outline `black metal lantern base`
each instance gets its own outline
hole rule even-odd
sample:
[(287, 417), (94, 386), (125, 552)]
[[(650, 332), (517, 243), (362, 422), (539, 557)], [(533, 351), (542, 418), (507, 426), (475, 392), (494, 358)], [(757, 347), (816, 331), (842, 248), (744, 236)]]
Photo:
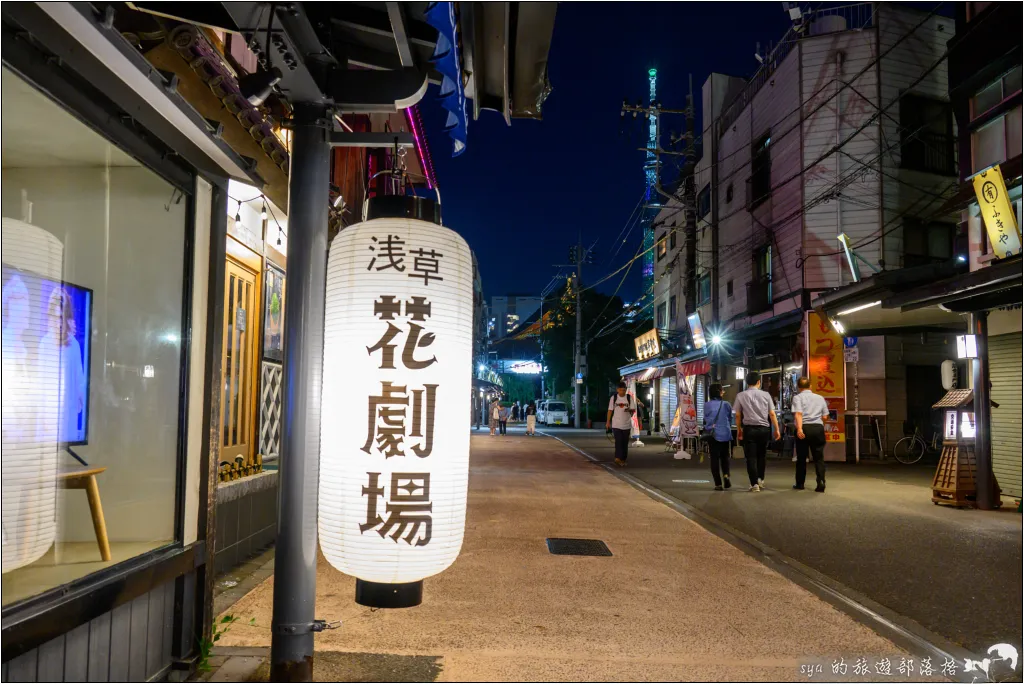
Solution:
[(397, 584), (371, 582), (357, 579), (356, 584), (356, 603), (364, 606), (378, 608), (406, 608), (418, 606), (422, 603), (423, 587), (423, 581)]

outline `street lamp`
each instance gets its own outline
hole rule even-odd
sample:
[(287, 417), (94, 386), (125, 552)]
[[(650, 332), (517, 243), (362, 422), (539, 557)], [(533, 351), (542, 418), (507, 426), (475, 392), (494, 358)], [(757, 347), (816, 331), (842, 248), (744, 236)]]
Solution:
[(968, 335), (960, 335), (956, 337), (957, 349), (959, 359), (978, 359), (977, 348), (977, 339), (976, 335), (970, 334)]

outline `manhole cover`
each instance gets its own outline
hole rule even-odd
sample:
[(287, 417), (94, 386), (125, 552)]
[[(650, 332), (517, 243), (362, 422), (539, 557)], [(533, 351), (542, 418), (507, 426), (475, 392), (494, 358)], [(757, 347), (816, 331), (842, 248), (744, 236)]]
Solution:
[(593, 556), (611, 556), (613, 555), (604, 542), (600, 540), (588, 539), (556, 538), (549, 538), (545, 540), (551, 554), (558, 555)]

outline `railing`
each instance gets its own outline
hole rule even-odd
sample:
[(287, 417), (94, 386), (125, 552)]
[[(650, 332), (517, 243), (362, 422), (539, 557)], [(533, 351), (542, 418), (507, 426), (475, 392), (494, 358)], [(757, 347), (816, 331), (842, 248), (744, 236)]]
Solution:
[(923, 131), (918, 133), (911, 139), (902, 144), (900, 168), (947, 176), (955, 176), (957, 172), (954, 153), (956, 138), (949, 135)]
[[(724, 135), (761, 88), (770, 78), (788, 55), (799, 40), (809, 35), (822, 35), (835, 32), (862, 29), (873, 25), (874, 17), (874, 3), (858, 3), (813, 11), (806, 14), (788, 30), (782, 40), (770, 51), (760, 67), (744, 88), (723, 110), (720, 120), (719, 135)], [(829, 19), (836, 16), (836, 20)]]

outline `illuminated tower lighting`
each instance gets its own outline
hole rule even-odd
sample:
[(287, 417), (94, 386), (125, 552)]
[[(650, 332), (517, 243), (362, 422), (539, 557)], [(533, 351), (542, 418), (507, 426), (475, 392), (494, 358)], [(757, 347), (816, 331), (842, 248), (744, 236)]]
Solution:
[[(644, 294), (653, 292), (655, 255), (653, 250), (655, 239), (653, 223), (658, 211), (653, 205), (661, 204), (656, 190), (659, 180), (659, 162), (654, 150), (658, 148), (659, 132), (659, 116), (652, 110), (648, 118), (648, 133), (647, 150), (644, 166), (646, 187), (645, 198), (645, 208), (642, 221), (644, 254), (642, 275), (643, 275)], [(653, 107), (656, 102), (657, 70), (652, 68), (648, 70), (649, 88), (649, 106)]]

